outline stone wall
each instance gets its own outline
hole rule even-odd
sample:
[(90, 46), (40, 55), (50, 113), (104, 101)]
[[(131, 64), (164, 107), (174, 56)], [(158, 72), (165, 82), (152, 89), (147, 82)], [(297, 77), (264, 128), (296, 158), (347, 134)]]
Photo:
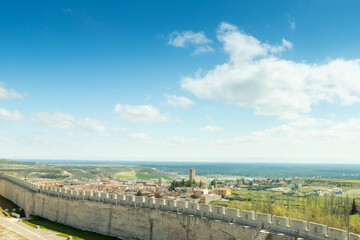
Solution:
[(24, 209), (27, 214), (32, 214), (75, 227), (125, 239), (184, 239), (188, 240), (203, 239), (248, 239), (257, 225), (270, 226), (273, 240), (282, 240), (288, 236), (294, 236), (299, 233), (301, 238), (308, 239), (351, 240), (360, 240), (360, 236), (355, 234), (349, 234), (345, 231), (328, 227), (324, 225), (282, 217), (217, 206), (206, 205), (178, 200), (157, 199), (138, 196), (129, 196), (88, 191), (76, 191), (55, 187), (40, 186), (8, 175), (3, 174), (0, 179), (0, 194), (11, 200)]

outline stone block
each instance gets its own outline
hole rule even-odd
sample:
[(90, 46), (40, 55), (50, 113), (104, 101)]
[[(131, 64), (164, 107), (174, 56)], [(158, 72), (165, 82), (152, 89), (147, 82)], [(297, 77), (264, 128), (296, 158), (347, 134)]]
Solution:
[(109, 193), (103, 192), (101, 194), (101, 202), (108, 203), (109, 203)]
[(135, 199), (136, 206), (140, 207), (144, 207), (145, 201), (145, 197), (143, 196), (136, 196)]
[(153, 198), (146, 198), (145, 201), (145, 207), (148, 208), (154, 208), (155, 204), (155, 199)]
[(231, 208), (226, 208), (225, 217), (229, 223), (236, 223), (238, 219), (240, 216), (240, 211), (239, 209)]
[(262, 224), (262, 226), (266, 226), (271, 224), (271, 215), (269, 214), (260, 213), (256, 213), (256, 221), (258, 224)]
[(167, 199), (165, 207), (166, 210), (171, 211), (176, 211), (176, 203), (177, 201), (173, 199)]
[(213, 206), (212, 211), (212, 218), (215, 219), (220, 220), (224, 220), (225, 212), (225, 207), (221, 206)]
[(347, 240), (347, 231), (342, 230), (329, 227), (328, 230), (328, 234), (329, 240)]
[(305, 221), (293, 219), (291, 219), (290, 222), (290, 227), (293, 232), (300, 231), (300, 233), (307, 233), (308, 229), (307, 228), (307, 222)]
[(187, 213), (193, 215), (198, 215), (199, 213), (199, 204), (194, 202), (189, 202), (188, 204)]
[(309, 222), (309, 234), (312, 236), (323, 238), (327, 235), (327, 226), (325, 225)]
[(133, 195), (126, 195), (125, 201), (125, 205), (131, 206), (135, 206), (135, 196)]
[(274, 226), (289, 227), (289, 218), (285, 217), (275, 216), (272, 217), (272, 222)]
[(155, 198), (155, 208), (158, 209), (164, 209), (165, 203), (166, 202), (165, 199), (159, 198)]
[(210, 216), (211, 218), (212, 210), (212, 206), (210, 205), (200, 204), (200, 213), (201, 217), (208, 217)]
[(350, 233), (349, 236), (349, 240), (360, 240), (360, 235), (352, 233)]
[(188, 202), (183, 200), (178, 200), (176, 204), (177, 204), (177, 209), (179, 213), (185, 213), (188, 206)]

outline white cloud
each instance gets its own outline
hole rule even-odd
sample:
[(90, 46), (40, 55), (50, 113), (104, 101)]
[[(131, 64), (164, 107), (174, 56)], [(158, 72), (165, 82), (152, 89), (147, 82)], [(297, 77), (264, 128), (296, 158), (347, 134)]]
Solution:
[(175, 95), (164, 94), (165, 98), (167, 99), (166, 103), (169, 105), (177, 106), (182, 108), (186, 109), (195, 104), (193, 101), (185, 97), (179, 97)]
[(171, 144), (185, 144), (194, 142), (197, 139), (193, 138), (188, 138), (180, 136), (172, 136), (174, 137), (170, 137), (166, 138), (166, 143)]
[(294, 30), (296, 26), (295, 18), (292, 18), (288, 20), (288, 22), (290, 26), (291, 29)]
[(290, 122), (286, 124), (291, 127), (303, 128), (307, 128), (320, 127), (329, 126), (335, 122), (333, 120), (323, 119), (318, 119), (310, 117), (303, 115), (298, 115), (295, 117), (291, 118), (289, 117), (281, 120), (290, 121)]
[(149, 94), (144, 94), (145, 98), (146, 101), (150, 101), (151, 99), (151, 95)]
[(105, 126), (104, 122), (95, 119), (87, 118), (77, 118), (71, 114), (60, 112), (54, 112), (53, 114), (44, 112), (42, 113), (38, 113), (34, 115), (33, 120), (43, 123), (46, 127), (54, 128), (70, 130), (82, 130), (100, 132), (105, 132)]
[(125, 132), (128, 130), (125, 128), (117, 127), (113, 127), (114, 132), (115, 131), (121, 132)]
[(149, 140), (151, 139), (151, 137), (144, 133), (134, 133), (130, 134), (130, 137), (134, 139)]
[(72, 12), (72, 9), (68, 8), (62, 8), (63, 11), (68, 14)]
[(221, 139), (212, 143), (219, 147), (222, 146), (229, 151), (242, 151), (242, 157), (250, 157), (283, 158), (299, 158), (303, 160), (308, 159), (327, 159), (328, 162), (331, 159), (358, 159), (360, 152), (359, 146), (360, 144), (360, 118), (352, 118), (342, 122), (337, 122), (321, 119), (304, 118), (303, 124), (299, 124), (298, 120), (275, 127), (253, 132), (247, 135), (236, 137), (232, 139)]
[(160, 111), (158, 109), (151, 105), (128, 105), (116, 104), (114, 108), (114, 112), (120, 114), (121, 117), (125, 119), (129, 120), (133, 122), (168, 122), (170, 119), (169, 115), (161, 114), (160, 115)]
[(213, 126), (209, 125), (201, 128), (199, 128), (200, 131), (211, 132), (221, 131), (224, 129), (222, 128), (217, 126)]
[(331, 128), (332, 130), (339, 131), (348, 131), (354, 133), (355, 133), (358, 135), (360, 135), (360, 119), (358, 118), (350, 118), (345, 122), (341, 122), (334, 124)]
[(207, 45), (203, 45), (199, 46), (196, 46), (193, 52), (192, 51), (192, 55), (197, 55), (203, 53), (209, 52), (213, 52), (214, 50), (211, 46)]
[(209, 45), (213, 42), (211, 40), (207, 39), (206, 35), (202, 32), (185, 31), (179, 32), (176, 31), (170, 34), (169, 35), (169, 39), (170, 37), (168, 44), (177, 47), (187, 48), (190, 44), (194, 46), (194, 51), (191, 53), (195, 55), (202, 53), (208, 52), (212, 52), (215, 50)]
[(292, 43), (283, 38), (282, 40), (282, 44), (279, 46), (270, 46), (269, 48), (270, 52), (274, 53), (278, 53), (288, 50), (292, 49), (293, 45)]
[(24, 118), (23, 115), (22, 115), (17, 111), (16, 110), (12, 111), (12, 112), (2, 108), (0, 108), (0, 119), (6, 120), (9, 121), (18, 121), (23, 119)]
[(1, 82), (0, 83), (0, 99), (8, 99), (6, 100), (10, 99), (23, 98), (23, 96), (19, 93), (17, 91), (10, 89), (12, 90), (7, 90), (5, 87), (5, 83)]
[(219, 26), (217, 38), (223, 43), (223, 48), (229, 56), (229, 61), (214, 68), (200, 77), (197, 72), (194, 77), (184, 77), (181, 82), (182, 88), (191, 92), (199, 98), (209, 99), (255, 109), (255, 113), (259, 114), (286, 117), (310, 112), (313, 105), (322, 101), (341, 104), (352, 104), (360, 101), (360, 59), (350, 60), (339, 59), (331, 60), (323, 64), (309, 64), (282, 59), (275, 54), (292, 48), (292, 44), (283, 38), (281, 46), (275, 46), (261, 42), (257, 39), (238, 30), (236, 26), (227, 23), (223, 23)]

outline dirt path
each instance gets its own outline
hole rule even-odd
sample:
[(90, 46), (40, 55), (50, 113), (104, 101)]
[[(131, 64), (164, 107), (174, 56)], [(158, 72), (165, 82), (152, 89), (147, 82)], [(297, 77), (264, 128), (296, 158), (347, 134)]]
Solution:
[(348, 191), (347, 190), (346, 195), (349, 195), (360, 194), (360, 189), (353, 189)]

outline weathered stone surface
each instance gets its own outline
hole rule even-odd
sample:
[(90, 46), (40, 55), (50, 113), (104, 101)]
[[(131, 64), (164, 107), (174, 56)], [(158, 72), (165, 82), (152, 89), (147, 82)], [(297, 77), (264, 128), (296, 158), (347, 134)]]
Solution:
[(136, 208), (132, 206), (110, 204), (92, 201), (72, 200), (28, 191), (16, 184), (0, 179), (0, 194), (14, 202), (32, 214), (81, 229), (92, 231), (125, 239), (133, 240), (138, 239), (151, 240), (175, 239), (184, 240), (233, 239), (233, 237), (246, 239), (251, 236), (252, 229), (224, 222), (216, 221), (173, 212), (163, 211), (157, 211), (153, 209), (145, 208)]
[[(324, 225), (291, 219), (289, 225), (289, 219), (287, 218), (258, 213), (256, 214), (252, 211), (240, 211), (236, 209), (226, 208), (218, 206), (200, 205), (183, 201), (159, 199), (111, 194), (95, 192), (69, 191), (65, 189), (41, 187), (14, 177), (0, 174), (0, 194), (14, 202), (24, 210), (26, 215), (32, 214), (81, 229), (130, 240), (141, 239), (148, 240), (161, 240), (172, 239), (177, 240), (248, 239), (258, 224), (269, 225), (276, 232), (281, 232), (293, 236), (300, 233), (302, 238), (309, 239), (347, 240), (347, 232), (339, 229), (328, 228)], [(272, 240), (288, 240), (292, 237), (281, 234), (271, 234)], [(350, 240), (360, 239), (360, 235), (350, 234)]]

